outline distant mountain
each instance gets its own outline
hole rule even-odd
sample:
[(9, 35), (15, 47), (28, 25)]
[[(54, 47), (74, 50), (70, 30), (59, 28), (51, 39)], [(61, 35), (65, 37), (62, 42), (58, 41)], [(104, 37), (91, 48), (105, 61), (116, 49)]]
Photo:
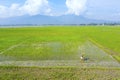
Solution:
[(45, 24), (82, 24), (97, 23), (103, 23), (107, 21), (99, 20), (95, 20), (86, 18), (82, 16), (69, 15), (57, 16), (48, 16), (40, 15), (30, 16), (24, 15), (26, 16), (22, 16), (9, 18), (0, 19), (0, 25), (9, 25), (24, 24), (36, 24), (40, 25)]

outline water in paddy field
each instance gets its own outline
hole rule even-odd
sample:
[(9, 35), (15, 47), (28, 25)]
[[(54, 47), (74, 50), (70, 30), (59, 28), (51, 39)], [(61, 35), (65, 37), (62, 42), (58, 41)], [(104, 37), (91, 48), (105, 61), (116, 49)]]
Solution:
[[(120, 64), (110, 55), (92, 43), (91, 42), (87, 42), (82, 45), (76, 45), (72, 43), (64, 44), (66, 43), (54, 42), (45, 42), (41, 43), (37, 43), (28, 45), (27, 44), (21, 45), (18, 46), (13, 49), (12, 48), (12, 53), (16, 53), (14, 52), (21, 53), (16, 51), (22, 51), (29, 50), (29, 49), (33, 50), (33, 53), (31, 57), (30, 58), (32, 59), (20, 60), (15, 61), (15, 57), (2, 56), (5, 54), (0, 54), (0, 65), (4, 65), (23, 66), (41, 66), (45, 67), (52, 66), (66, 66), (83, 67), (119, 67), (120, 69)], [(44, 60), (38, 59), (40, 58), (39, 51), (43, 54), (45, 52), (49, 54), (44, 55), (49, 57), (48, 58), (47, 60), (43, 59)], [(34, 58), (34, 54), (37, 54), (36, 58), (39, 58), (35, 60), (32, 60), (33, 56)], [(53, 55), (47, 56), (50, 54), (48, 53), (53, 54)], [(7, 51), (8, 54), (11, 51)], [(81, 57), (83, 58), (81, 61)], [(29, 51), (28, 52), (29, 54)], [(66, 58), (68, 59), (65, 59)]]
[[(14, 57), (15, 60), (24, 60), (22, 61), (27, 60), (75, 60), (79, 59), (79, 57), (77, 51), (77, 47), (75, 43), (70, 43), (72, 42), (67, 43), (59, 42), (40, 42), (35, 43), (26, 43), (13, 47), (14, 45), (2, 52), (2, 55), (5, 55)], [(12, 60), (14, 59), (10, 59), (8, 60)]]
[(93, 64), (94, 66), (98, 66), (113, 67), (120, 67), (120, 63), (118, 62), (116, 61), (118, 60), (116, 60), (110, 55), (103, 50), (98, 47), (92, 43), (90, 42), (86, 42), (82, 47), (81, 45), (80, 51), (80, 55), (83, 55), (84, 58), (83, 62), (86, 63), (90, 64), (91, 66)]
[[(89, 42), (86, 43), (82, 46), (80, 51), (82, 55), (83, 52), (84, 58), (88, 58), (88, 62), (96, 62), (109, 61), (107, 62), (111, 61), (115, 61), (115, 59), (110, 55), (105, 52), (101, 49)], [(87, 60), (86, 59), (86, 61), (87, 61)]]

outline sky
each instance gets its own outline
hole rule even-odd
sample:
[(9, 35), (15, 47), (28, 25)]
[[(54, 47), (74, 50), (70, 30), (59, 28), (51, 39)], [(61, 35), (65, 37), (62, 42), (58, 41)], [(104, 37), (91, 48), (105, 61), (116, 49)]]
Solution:
[(70, 15), (83, 16), (87, 18), (99, 20), (105, 20), (116, 21), (120, 21), (120, 0), (0, 0), (0, 18), (9, 18), (18, 16), (31, 15), (29, 16), (38, 15), (55, 16)]

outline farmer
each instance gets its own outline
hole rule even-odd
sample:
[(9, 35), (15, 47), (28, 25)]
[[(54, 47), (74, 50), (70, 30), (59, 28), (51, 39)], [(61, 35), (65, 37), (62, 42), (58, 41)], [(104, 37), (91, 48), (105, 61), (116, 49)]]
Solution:
[(84, 60), (83, 54), (80, 58), (82, 60)]
[(85, 53), (83, 48), (81, 52), (81, 56), (80, 58), (83, 62), (84, 61), (84, 57)]

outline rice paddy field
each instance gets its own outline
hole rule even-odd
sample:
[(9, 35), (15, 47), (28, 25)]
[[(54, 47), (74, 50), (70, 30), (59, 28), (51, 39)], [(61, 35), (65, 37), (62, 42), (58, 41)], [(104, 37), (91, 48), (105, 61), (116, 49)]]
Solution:
[[(42, 26), (38, 27), (34, 26), (30, 27), (29, 26), (27, 27), (0, 28), (0, 79), (3, 80), (20, 80), (18, 79), (33, 80), (119, 80), (120, 78), (120, 27), (118, 26)], [(83, 59), (80, 58), (82, 57)]]

